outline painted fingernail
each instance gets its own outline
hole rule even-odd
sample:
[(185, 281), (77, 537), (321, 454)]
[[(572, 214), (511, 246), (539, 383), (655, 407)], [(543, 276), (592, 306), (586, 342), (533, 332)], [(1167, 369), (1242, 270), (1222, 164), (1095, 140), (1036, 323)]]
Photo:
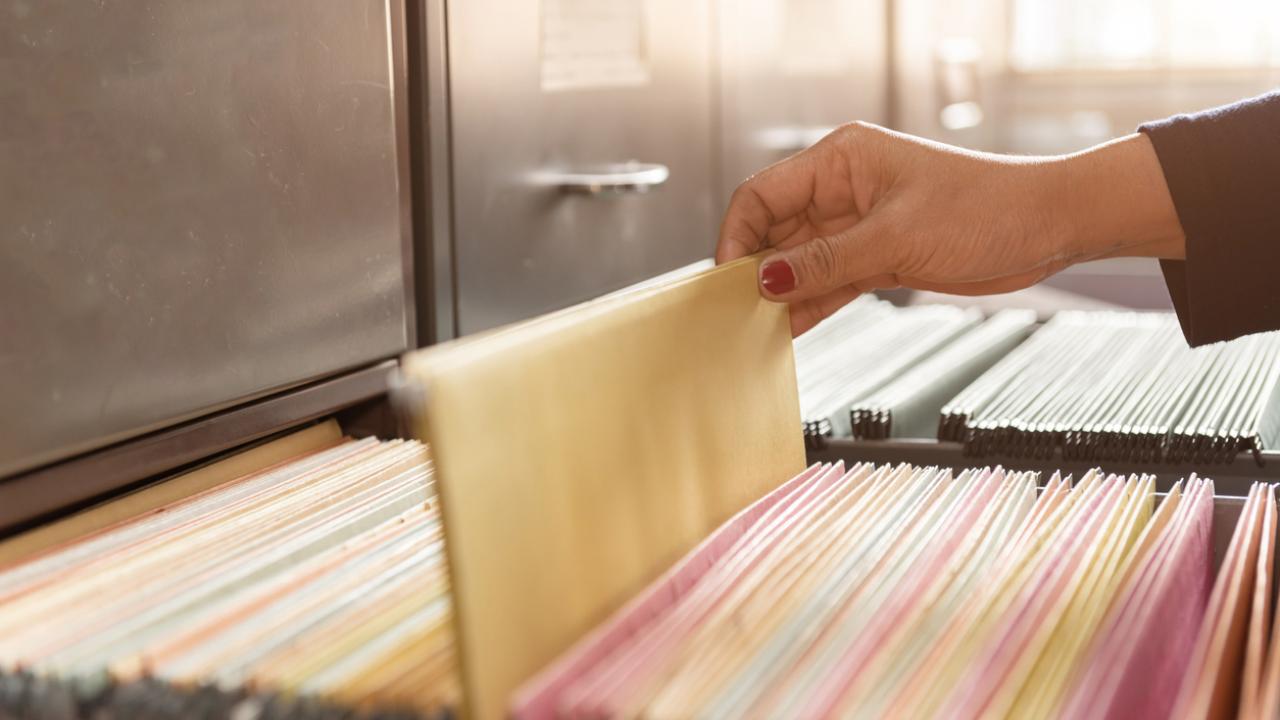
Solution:
[(765, 290), (775, 295), (785, 294), (795, 289), (796, 282), (795, 275), (787, 260), (774, 260), (763, 265), (761, 272), (761, 284)]

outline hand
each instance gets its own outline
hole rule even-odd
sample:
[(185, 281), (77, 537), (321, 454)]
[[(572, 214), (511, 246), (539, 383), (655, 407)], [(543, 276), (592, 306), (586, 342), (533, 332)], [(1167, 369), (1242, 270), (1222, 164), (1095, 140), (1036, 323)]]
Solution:
[(742, 183), (732, 197), (721, 228), (716, 256), (719, 263), (772, 247), (777, 252), (762, 263), (759, 287), (766, 298), (791, 303), (792, 335), (799, 335), (865, 291), (901, 286), (962, 295), (1003, 293), (1028, 287), (1073, 264), (1096, 258), (1122, 256), (1183, 258), (1184, 238), (1153, 147), (1145, 135), (1132, 135), (1073, 155), (1044, 157), (1005, 156), (970, 151), (855, 122), (836, 130), (811, 148), (766, 169)]

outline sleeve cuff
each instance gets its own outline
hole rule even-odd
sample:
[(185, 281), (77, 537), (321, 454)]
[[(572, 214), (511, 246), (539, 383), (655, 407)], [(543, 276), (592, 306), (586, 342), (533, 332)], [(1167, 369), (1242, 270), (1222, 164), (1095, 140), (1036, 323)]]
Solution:
[(1275, 202), (1275, 179), (1280, 163), (1280, 94), (1276, 93), (1193, 115), (1180, 115), (1139, 127), (1153, 144), (1186, 238), (1186, 261), (1161, 261), (1163, 274), (1188, 344), (1199, 346), (1257, 332), (1280, 329), (1280, 285), (1276, 280), (1276, 268), (1280, 266), (1280, 215)]
[(1161, 260), (1160, 265), (1170, 297), (1185, 338), (1193, 345), (1192, 339), (1193, 335), (1190, 323), (1190, 315), (1186, 284), (1186, 261)]

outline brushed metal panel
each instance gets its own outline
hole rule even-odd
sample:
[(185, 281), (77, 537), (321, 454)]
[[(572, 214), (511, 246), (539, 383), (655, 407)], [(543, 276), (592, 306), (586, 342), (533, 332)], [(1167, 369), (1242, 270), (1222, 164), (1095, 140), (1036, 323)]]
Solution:
[(394, 104), (392, 5), (382, 0), (300, 3), (281, 0), (98, 0), (17, 0), (0, 6), (0, 399), (0, 476), (205, 413), (265, 393), (398, 353), (408, 346), (404, 241), (408, 230)]
[[(713, 201), (711, 0), (470, 0), (448, 5), (449, 51), (457, 318), (459, 334), (470, 333), (534, 315), (611, 291), (713, 254), (718, 209)], [(647, 193), (572, 194), (538, 184), (538, 175), (631, 161), (667, 165), (670, 179)], [(615, 17), (638, 7), (638, 32), (631, 36)]]
[(721, 196), (726, 203), (735, 187), (753, 173), (807, 147), (840, 124), (856, 120), (888, 123), (888, 25), (885, 0), (737, 0), (719, 3), (718, 23), (721, 119)]
[[(80, 506), (134, 485), (144, 478), (151, 478), (299, 425), (328, 416), (361, 402), (386, 397), (397, 362), (390, 360), (315, 383), (135, 439), (5, 480), (0, 490), (0, 537), (16, 529), (34, 526), (55, 513)], [(344, 424), (343, 431), (352, 434), (350, 429)]]

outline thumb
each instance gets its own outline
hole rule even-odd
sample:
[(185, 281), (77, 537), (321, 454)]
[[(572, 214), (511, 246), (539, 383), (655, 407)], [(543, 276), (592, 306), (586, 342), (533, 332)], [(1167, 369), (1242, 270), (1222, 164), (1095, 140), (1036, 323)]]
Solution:
[(892, 273), (884, 264), (884, 243), (869, 241), (870, 229), (865, 221), (838, 234), (814, 238), (801, 244), (778, 252), (766, 258), (761, 264), (759, 282), (762, 295), (771, 300), (793, 302), (825, 295), (831, 291), (865, 278)]

